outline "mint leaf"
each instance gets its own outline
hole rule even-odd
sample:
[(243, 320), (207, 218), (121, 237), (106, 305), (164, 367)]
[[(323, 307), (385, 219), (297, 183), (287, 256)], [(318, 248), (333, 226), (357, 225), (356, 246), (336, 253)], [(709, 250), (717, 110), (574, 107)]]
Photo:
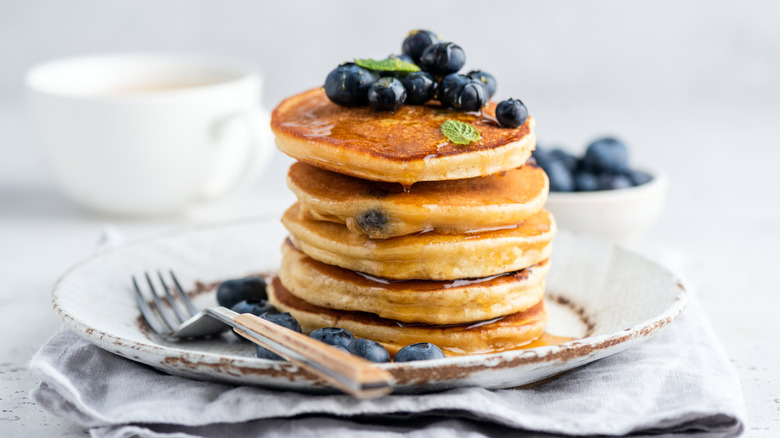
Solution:
[(355, 59), (354, 62), (359, 66), (370, 70), (381, 71), (386, 71), (409, 72), (419, 71), (420, 69), (417, 65), (404, 61), (398, 58), (389, 58), (384, 60), (364, 59)]
[(440, 128), (443, 135), (449, 139), (453, 143), (463, 145), (467, 145), (473, 142), (480, 140), (481, 136), (478, 130), (474, 126), (455, 120), (450, 119), (443, 122)]

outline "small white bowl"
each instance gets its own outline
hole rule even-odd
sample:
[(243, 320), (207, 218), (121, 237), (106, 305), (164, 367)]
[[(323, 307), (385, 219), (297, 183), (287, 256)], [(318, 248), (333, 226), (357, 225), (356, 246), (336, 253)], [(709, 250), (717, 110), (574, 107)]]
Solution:
[(621, 244), (630, 244), (635, 243), (645, 236), (661, 215), (667, 197), (668, 179), (664, 173), (644, 170), (653, 177), (651, 181), (643, 185), (622, 189), (585, 192), (550, 192), (545, 206), (554, 216), (559, 228), (583, 234), (591, 234)]

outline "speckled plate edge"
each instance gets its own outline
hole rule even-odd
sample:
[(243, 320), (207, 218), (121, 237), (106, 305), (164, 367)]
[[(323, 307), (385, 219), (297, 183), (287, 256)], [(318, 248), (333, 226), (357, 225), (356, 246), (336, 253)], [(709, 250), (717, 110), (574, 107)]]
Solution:
[[(664, 296), (668, 303), (662, 311), (627, 328), (584, 338), (561, 345), (483, 355), (462, 356), (429, 361), (379, 365), (389, 370), (398, 379), (398, 392), (420, 392), (467, 386), (480, 386), (488, 388), (503, 388), (520, 386), (539, 381), (624, 350), (648, 339), (677, 318), (685, 308), (687, 298), (683, 285), (668, 272), (649, 261), (642, 259), (668, 277), (675, 291), (666, 291)], [(114, 333), (112, 329), (100, 330), (83, 317), (79, 308), (67, 303), (67, 290), (62, 286), (83, 267), (136, 246), (153, 245), (162, 238), (185, 237), (194, 233), (246, 226), (269, 227), (279, 228), (275, 220), (256, 220), (238, 221), (216, 225), (189, 227), (127, 244), (121, 247), (94, 255), (73, 266), (56, 283), (52, 295), (53, 308), (65, 324), (86, 340), (106, 350), (179, 376), (238, 384), (249, 384), (304, 391), (329, 391), (325, 383), (297, 366), (287, 362), (276, 362), (243, 356), (224, 355), (186, 349), (187, 343), (178, 344), (181, 348), (156, 344), (153, 340), (135, 341)], [(561, 239), (580, 239), (563, 232), (556, 239), (556, 246)], [(609, 245), (618, 254), (631, 254), (624, 249)]]

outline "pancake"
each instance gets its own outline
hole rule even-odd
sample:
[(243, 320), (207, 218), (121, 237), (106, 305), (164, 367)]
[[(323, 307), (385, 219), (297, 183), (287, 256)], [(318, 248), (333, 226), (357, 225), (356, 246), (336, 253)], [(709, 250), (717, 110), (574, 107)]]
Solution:
[(514, 227), (471, 234), (447, 234), (432, 232), (403, 236), (382, 240), (372, 240), (363, 235), (350, 232), (344, 225), (328, 222), (310, 220), (302, 216), (298, 202), (286, 211), (281, 220), (291, 235), (294, 246), (317, 261), (380, 277), (401, 280), (417, 279), (450, 280), (485, 277), (523, 269), (539, 263), (549, 257), (551, 250), (550, 242), (556, 230), (555, 221), (547, 211), (541, 210)]
[(447, 281), (413, 280), (396, 281), (375, 277), (319, 262), (307, 256), (295, 248), (288, 239), (282, 247), (283, 258), (277, 274), (281, 282), (290, 293), (314, 305), (332, 309), (360, 311), (376, 314), (381, 317), (399, 321), (433, 324), (456, 324), (490, 319), (525, 310), (539, 302), (543, 297), (546, 275), (549, 270), (549, 260), (544, 260), (539, 264), (523, 270), (484, 278)]
[(298, 161), (290, 167), (287, 179), (288, 186), (298, 198), (303, 213), (307, 218), (345, 224), (350, 231), (364, 234), (373, 239), (381, 239), (433, 230), (444, 233), (472, 233), (480, 230), (501, 228), (517, 224), (543, 208), (548, 192), (548, 181), (543, 169), (528, 165), (499, 174), (451, 181), (421, 182), (413, 185), (407, 193), (399, 184), (373, 181), (352, 177), (321, 169)]
[[(495, 103), (491, 102), (481, 113), (468, 113), (442, 108), (435, 100), (425, 105), (403, 105), (395, 113), (376, 111), (368, 107), (347, 108), (331, 103), (322, 89), (313, 89), (286, 99), (274, 109), (271, 119), (271, 127), (275, 135), (278, 148), (288, 155), (306, 163), (339, 173), (376, 181), (396, 182), (409, 186), (416, 182), (461, 179), (489, 175), (520, 167), (526, 162), (535, 146), (534, 119), (530, 116), (524, 125), (514, 129), (500, 127), (494, 117)], [(482, 139), (468, 145), (458, 145), (449, 141), (440, 131), (441, 124), (448, 119), (458, 120), (475, 126), (481, 134)]]
[(530, 343), (542, 335), (547, 318), (544, 301), (540, 301), (535, 305), (523, 312), (515, 313), (493, 320), (457, 325), (406, 324), (363, 312), (333, 310), (313, 305), (291, 294), (276, 276), (268, 287), (269, 302), (282, 312), (289, 312), (300, 324), (305, 334), (322, 327), (342, 327), (356, 336), (374, 340), (383, 344), (393, 356), (404, 345), (422, 342), (431, 342), (440, 347), (446, 355), (482, 354), (514, 349)]

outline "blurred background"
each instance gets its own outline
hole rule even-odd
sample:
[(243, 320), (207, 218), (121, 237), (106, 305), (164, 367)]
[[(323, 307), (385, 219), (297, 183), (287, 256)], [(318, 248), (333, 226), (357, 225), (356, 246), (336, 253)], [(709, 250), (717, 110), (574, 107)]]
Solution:
[[(21, 301), (45, 303), (52, 284), (65, 269), (90, 253), (107, 224), (131, 239), (181, 225), (260, 215), (277, 215), (294, 200), (283, 182), (290, 159), (275, 151), (271, 167), (244, 192), (180, 216), (139, 221), (95, 216), (60, 195), (47, 175), (30, 131), (23, 84), (24, 72), (36, 63), (72, 55), (132, 51), (207, 53), (249, 61), (264, 73), (264, 88), (260, 103), (269, 110), (285, 97), (321, 84), (329, 71), (339, 63), (357, 56), (381, 58), (400, 51), (401, 42), (411, 28), (431, 29), (462, 46), (468, 55), (465, 70), (484, 69), (498, 78), (497, 98), (520, 97), (536, 120), (540, 143), (582, 153), (587, 142), (606, 133), (622, 138), (630, 147), (632, 165), (665, 170), (671, 181), (665, 212), (642, 246), (649, 255), (661, 253), (684, 273), (690, 290), (696, 289), (731, 357), (759, 357), (766, 345), (757, 340), (773, 317), (771, 305), (742, 310), (752, 315), (733, 326), (723, 325), (735, 297), (777, 291), (776, 246), (780, 243), (777, 168), (780, 132), (780, 4), (768, 0), (726, 1), (691, 0), (621, 1), (397, 1), (380, 3), (360, 1), (138, 0), (4, 1), (0, 2), (0, 261), (0, 308), (11, 309)], [(735, 358), (749, 397), (749, 407), (759, 411), (770, 408), (759, 402), (763, 382)], [(58, 324), (53, 314), (46, 327), (52, 331)], [(36, 334), (29, 350), (45, 338)]]

